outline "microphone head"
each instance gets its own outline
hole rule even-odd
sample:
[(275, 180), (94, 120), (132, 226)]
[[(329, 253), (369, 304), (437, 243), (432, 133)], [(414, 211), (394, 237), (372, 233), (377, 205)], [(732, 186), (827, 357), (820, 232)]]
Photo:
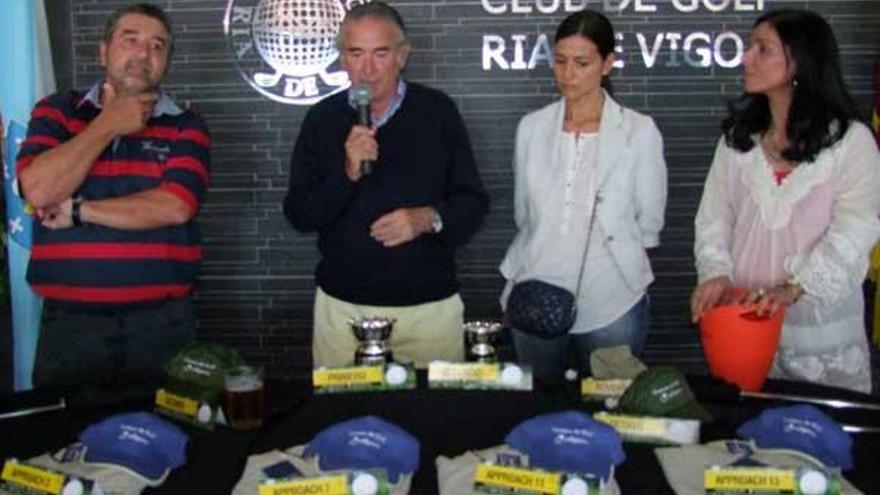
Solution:
[(370, 89), (367, 85), (363, 84), (356, 84), (352, 89), (354, 96), (355, 103), (359, 105), (369, 105), (372, 99), (372, 95)]

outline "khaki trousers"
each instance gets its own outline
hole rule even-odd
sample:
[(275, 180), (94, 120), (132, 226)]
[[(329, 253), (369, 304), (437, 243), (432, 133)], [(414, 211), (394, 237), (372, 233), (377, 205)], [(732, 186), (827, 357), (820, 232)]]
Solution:
[(463, 303), (458, 293), (443, 300), (410, 306), (390, 307), (351, 304), (333, 297), (317, 288), (314, 307), (314, 327), (312, 347), (314, 366), (344, 366), (353, 364), (357, 342), (348, 323), (349, 319), (368, 316), (392, 318), (396, 319), (390, 341), (395, 360), (412, 361), (417, 367), (424, 368), (433, 360), (464, 361), (463, 324)]

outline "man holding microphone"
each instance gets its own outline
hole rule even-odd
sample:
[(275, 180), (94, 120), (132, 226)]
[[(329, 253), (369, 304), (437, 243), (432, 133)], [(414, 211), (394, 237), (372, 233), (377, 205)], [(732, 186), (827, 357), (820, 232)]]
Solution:
[(390, 343), (397, 356), (412, 359), (417, 366), (425, 366), (433, 359), (462, 360), (464, 355), (462, 338), (463, 308), (456, 277), (455, 249), (466, 242), (479, 227), (488, 209), (488, 198), (478, 174), (465, 126), (451, 98), (438, 91), (403, 79), (401, 75), (411, 50), (399, 12), (383, 2), (376, 1), (352, 7), (340, 27), (339, 45), (342, 63), (352, 82), (352, 89), (325, 99), (311, 108), (304, 120), (292, 155), (289, 187), (283, 210), (294, 228), (302, 232), (317, 231), (321, 259), (316, 271), (317, 290), (314, 307), (313, 357), (315, 366), (337, 366), (351, 363), (357, 344), (347, 320), (365, 315), (397, 319)]

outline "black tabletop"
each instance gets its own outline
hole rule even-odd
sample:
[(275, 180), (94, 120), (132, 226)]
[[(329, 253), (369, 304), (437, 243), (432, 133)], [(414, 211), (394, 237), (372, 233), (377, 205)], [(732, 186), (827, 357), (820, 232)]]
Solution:
[[(411, 494), (437, 494), (435, 459), (438, 455), (456, 456), (468, 450), (485, 448), (501, 444), (507, 432), (520, 422), (541, 413), (571, 409), (589, 412), (599, 409), (599, 404), (581, 403), (572, 389), (540, 389), (534, 392), (430, 390), (422, 382), (417, 390), (395, 392), (313, 395), (306, 384), (294, 382), (269, 382), (269, 392), (271, 413), (264, 427), (255, 431), (236, 431), (221, 427), (212, 432), (189, 426), (181, 426), (190, 436), (186, 465), (174, 471), (162, 486), (145, 492), (160, 494), (228, 494), (241, 474), (248, 455), (306, 443), (320, 430), (339, 421), (365, 415), (376, 415), (400, 426), (419, 438), (421, 445), (420, 469), (414, 477)], [(115, 413), (151, 409), (149, 397), (126, 388), (124, 393), (104, 393), (99, 401), (87, 398), (71, 399), (68, 409), (0, 421), (0, 457), (16, 456), (22, 460), (75, 442), (78, 433), (88, 425)], [(745, 421), (756, 416), (765, 408), (792, 404), (788, 401), (742, 397), (733, 390), (705, 377), (689, 377), (692, 386), (704, 405), (713, 413), (715, 420), (701, 427), (701, 441), (733, 437), (734, 430)], [(625, 443), (626, 460), (616, 471), (616, 478), (624, 494), (672, 494), (650, 445)], [(856, 468), (843, 474), (866, 494), (880, 494), (880, 433), (853, 433)], [(764, 392), (880, 404), (880, 400), (865, 395), (812, 385), (770, 380), (764, 387)], [(880, 427), (880, 411), (820, 407), (843, 424)], [(30, 392), (0, 399), (0, 411), (52, 400), (45, 392)]]

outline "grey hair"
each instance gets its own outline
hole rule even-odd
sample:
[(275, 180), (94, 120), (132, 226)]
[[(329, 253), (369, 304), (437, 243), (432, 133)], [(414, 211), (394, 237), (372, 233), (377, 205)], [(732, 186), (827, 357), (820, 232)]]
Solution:
[(367, 18), (388, 22), (396, 27), (399, 33), (398, 45), (404, 45), (408, 44), (407, 34), (404, 22), (400, 14), (395, 8), (380, 0), (376, 0), (356, 5), (347, 12), (340, 27), (337, 37), (337, 48), (341, 50), (343, 47), (345, 27), (354, 22)]
[(138, 14), (147, 16), (157, 20), (163, 25), (168, 34), (169, 38), (168, 54), (169, 58), (173, 52), (174, 43), (173, 26), (170, 18), (162, 8), (149, 3), (138, 3), (126, 6), (116, 9), (107, 20), (102, 40), (106, 43), (111, 43), (113, 35), (117, 28), (120, 19), (127, 14)]

